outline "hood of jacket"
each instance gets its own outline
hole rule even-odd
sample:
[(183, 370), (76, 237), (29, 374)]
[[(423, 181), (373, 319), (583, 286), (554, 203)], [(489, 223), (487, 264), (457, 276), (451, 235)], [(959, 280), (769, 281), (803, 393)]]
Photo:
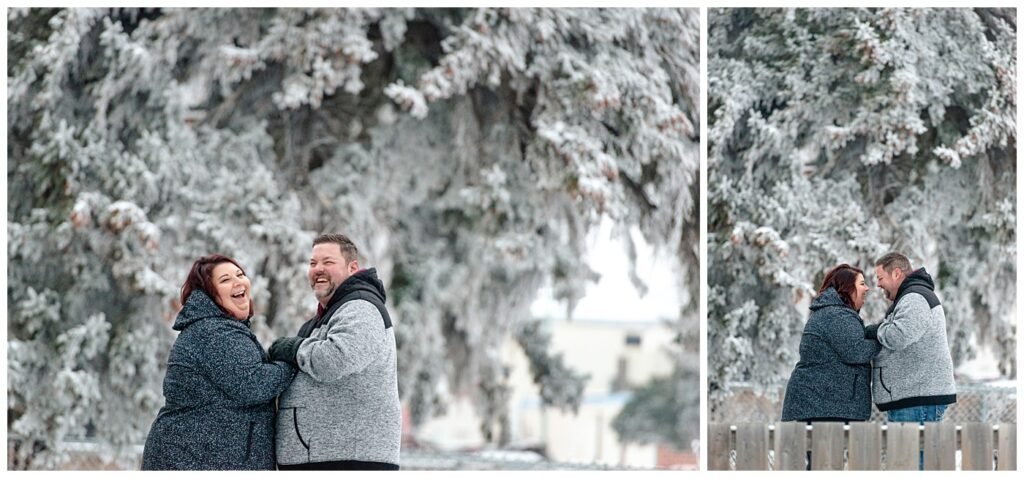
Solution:
[(175, 331), (180, 331), (200, 320), (210, 318), (222, 318), (238, 322), (246, 326), (250, 324), (249, 320), (239, 321), (231, 318), (204, 292), (200, 290), (193, 290), (179, 312), (172, 327)]
[(375, 268), (369, 268), (360, 270), (348, 277), (338, 288), (334, 293), (325, 308), (329, 310), (334, 304), (341, 300), (346, 296), (357, 291), (361, 291), (369, 293), (378, 297), (382, 303), (386, 302), (386, 295), (383, 283), (377, 276)]
[(837, 290), (833, 287), (829, 287), (811, 301), (811, 303), (809, 307), (811, 311), (814, 311), (828, 307), (841, 307), (852, 308), (844, 302)]
[(896, 295), (897, 299), (904, 294), (907, 289), (914, 286), (922, 286), (931, 291), (934, 291), (935, 287), (932, 277), (926, 272), (925, 268), (922, 267), (909, 274), (904, 280), (899, 287)]
[(915, 292), (920, 294), (925, 297), (931, 307), (937, 306), (940, 302), (934, 292), (935, 286), (932, 278), (923, 267), (914, 271), (905, 278), (898, 289), (895, 297), (886, 312), (887, 316), (892, 313), (902, 297), (908, 293)]

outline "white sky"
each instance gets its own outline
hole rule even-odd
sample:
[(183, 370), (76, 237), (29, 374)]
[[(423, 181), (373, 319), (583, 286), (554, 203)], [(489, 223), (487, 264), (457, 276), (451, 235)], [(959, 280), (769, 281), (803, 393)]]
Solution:
[[(621, 240), (612, 236), (612, 222), (605, 217), (598, 229), (587, 236), (588, 253), (587, 262), (601, 277), (597, 283), (590, 283), (573, 313), (573, 320), (625, 321), (630, 322), (656, 322), (664, 318), (673, 319), (678, 317), (680, 301), (679, 292), (679, 281), (671, 266), (673, 259), (666, 253), (655, 254), (653, 248), (644, 241), (638, 230), (631, 233), (637, 248), (637, 272), (648, 288), (647, 294), (642, 297), (629, 279), (627, 253)], [(551, 286), (544, 286), (531, 307), (532, 314), (539, 318), (566, 319), (566, 303), (553, 299)]]

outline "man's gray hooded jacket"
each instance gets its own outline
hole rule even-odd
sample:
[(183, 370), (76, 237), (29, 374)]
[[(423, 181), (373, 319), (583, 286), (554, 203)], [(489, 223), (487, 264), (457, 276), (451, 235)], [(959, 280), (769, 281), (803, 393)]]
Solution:
[(879, 410), (884, 411), (923, 405), (949, 404), (956, 402), (956, 390), (953, 373), (953, 365), (947, 340), (944, 310), (934, 292), (934, 283), (925, 270), (921, 268), (907, 276), (899, 288), (895, 299), (887, 312), (884, 321), (877, 326), (876, 336), (883, 348), (873, 362), (872, 390), (874, 402)]
[(310, 334), (299, 346), (296, 356), (300, 372), (280, 400), (277, 424), (277, 460), (280, 465), (301, 465), (320, 462), (359, 462), (398, 465), (401, 436), (401, 408), (398, 395), (395, 333), (384, 305), (385, 295), (383, 285), (372, 268), (354, 273), (338, 287), (323, 313), (305, 324), (299, 335)]

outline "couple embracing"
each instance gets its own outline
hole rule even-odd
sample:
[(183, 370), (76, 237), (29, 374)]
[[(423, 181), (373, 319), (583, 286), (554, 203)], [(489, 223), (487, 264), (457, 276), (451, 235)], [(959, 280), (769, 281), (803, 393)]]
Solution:
[(944, 310), (935, 294), (932, 278), (923, 268), (913, 270), (906, 256), (894, 252), (877, 259), (875, 266), (877, 284), (891, 304), (881, 322), (866, 326), (859, 314), (869, 288), (861, 270), (846, 264), (839, 265), (827, 273), (817, 295), (811, 302), (810, 315), (802, 333), (799, 351), (800, 358), (788, 382), (782, 412), (782, 421), (837, 421), (841, 422), (864, 421), (870, 417), (872, 401), (879, 410), (887, 412), (889, 422), (941, 422), (946, 406), (957, 401), (952, 362), (947, 340)]
[(249, 328), (253, 310), (249, 278), (236, 260), (218, 255), (201, 257), (194, 263), (181, 291), (182, 306), (172, 328), (180, 332), (171, 350), (163, 386), (165, 402), (153, 424), (145, 444), (142, 468), (146, 470), (299, 469), (398, 469), (401, 428), (401, 414), (397, 384), (396, 343), (391, 321), (385, 306), (385, 290), (374, 269), (359, 269), (356, 244), (342, 234), (325, 234), (314, 239), (307, 278), (319, 305), (315, 316), (303, 324), (296, 336), (278, 338), (266, 352)]

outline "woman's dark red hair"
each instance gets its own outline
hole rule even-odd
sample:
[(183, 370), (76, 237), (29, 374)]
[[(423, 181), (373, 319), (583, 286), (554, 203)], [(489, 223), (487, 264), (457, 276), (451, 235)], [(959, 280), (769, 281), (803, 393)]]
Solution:
[(857, 275), (863, 275), (863, 271), (860, 269), (847, 264), (841, 264), (827, 272), (818, 293), (819, 295), (830, 287), (835, 288), (843, 302), (850, 307), (854, 309), (853, 297), (856, 291), (857, 279)]
[[(244, 268), (233, 259), (223, 255), (215, 254), (199, 257), (193, 264), (189, 273), (181, 289), (180, 303), (183, 305), (194, 290), (200, 290), (207, 294), (221, 310), (230, 317), (226, 310), (219, 304), (217, 304), (217, 295), (212, 276), (213, 270), (216, 266), (225, 263), (230, 263), (236, 266), (244, 272)], [(253, 316), (254, 306), (250, 291), (249, 318)]]

